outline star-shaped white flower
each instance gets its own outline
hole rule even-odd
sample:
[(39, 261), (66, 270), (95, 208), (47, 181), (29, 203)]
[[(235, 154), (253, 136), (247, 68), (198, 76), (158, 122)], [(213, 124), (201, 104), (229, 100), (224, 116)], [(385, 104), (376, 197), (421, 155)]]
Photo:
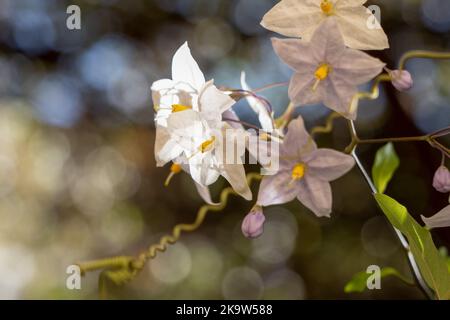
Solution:
[(278, 56), (296, 72), (291, 79), (289, 89), (289, 96), (292, 102), (297, 105), (307, 105), (322, 102), (329, 108), (350, 119), (355, 119), (357, 111), (350, 108), (352, 99), (358, 90), (357, 86), (368, 82), (381, 72), (385, 64), (378, 59), (372, 57), (363, 52), (345, 47), (343, 40), (335, 20), (328, 19), (315, 32), (309, 43), (295, 39), (272, 39), (274, 49)]
[(265, 15), (261, 23), (263, 27), (289, 37), (301, 38), (306, 41), (309, 41), (318, 27), (328, 20), (332, 19), (336, 21), (336, 27), (342, 34), (346, 45), (351, 48), (363, 50), (378, 50), (389, 48), (388, 38), (381, 27), (380, 23), (370, 10), (363, 6), (366, 0), (282, 0)]
[(303, 119), (300, 117), (290, 122), (287, 134), (280, 149), (280, 166), (278, 172), (274, 175), (264, 177), (261, 183), (258, 197), (257, 204), (261, 206), (266, 206), (286, 203), (291, 201), (296, 198), (319, 217), (329, 217), (332, 210), (332, 194), (329, 182), (334, 180), (340, 177), (349, 171), (354, 165), (354, 159), (350, 156), (331, 149), (317, 149), (316, 145), (305, 129)]

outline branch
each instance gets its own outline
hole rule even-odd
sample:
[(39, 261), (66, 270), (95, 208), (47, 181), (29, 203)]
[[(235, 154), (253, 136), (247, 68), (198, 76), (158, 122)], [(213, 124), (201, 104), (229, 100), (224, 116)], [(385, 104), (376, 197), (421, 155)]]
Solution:
[(435, 59), (450, 59), (450, 53), (448, 52), (439, 52), (429, 51), (413, 50), (415, 51), (410, 51), (405, 53), (401, 58), (399, 62), (399, 70), (403, 70), (405, 67), (407, 61), (414, 58)]

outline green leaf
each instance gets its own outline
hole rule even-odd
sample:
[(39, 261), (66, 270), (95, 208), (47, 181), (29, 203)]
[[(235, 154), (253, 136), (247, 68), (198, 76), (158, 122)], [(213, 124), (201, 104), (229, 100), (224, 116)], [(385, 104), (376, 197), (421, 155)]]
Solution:
[(446, 261), (449, 273), (450, 273), (450, 255), (449, 257), (447, 249), (444, 247), (440, 247), (439, 250), (439, 252), (441, 255), (445, 260)]
[(374, 181), (376, 188), (379, 193), (384, 193), (386, 189), (388, 184), (392, 178), (400, 163), (400, 161), (395, 151), (394, 147), (392, 143), (388, 143), (377, 151), (374, 164), (372, 170), (372, 177)]
[[(363, 271), (355, 274), (352, 278), (346, 285), (344, 289), (345, 293), (362, 292), (367, 289), (367, 279), (373, 274)], [(404, 282), (409, 285), (413, 285), (413, 282), (402, 275), (395, 269), (390, 267), (386, 267), (381, 269), (380, 273), (381, 279), (391, 276), (395, 276)]]
[(419, 225), (413, 217), (408, 212), (406, 208), (393, 199), (383, 194), (375, 194), (374, 196), (379, 205), (391, 223), (406, 236), (412, 253), (426, 282), (435, 292), (438, 299), (450, 299), (450, 275), (446, 260), (438, 250), (435, 245), (429, 230)]

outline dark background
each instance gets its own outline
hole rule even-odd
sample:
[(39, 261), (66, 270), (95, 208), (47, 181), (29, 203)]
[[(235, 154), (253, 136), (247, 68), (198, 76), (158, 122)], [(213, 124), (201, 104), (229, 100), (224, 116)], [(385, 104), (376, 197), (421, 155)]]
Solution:
[[(201, 202), (188, 175), (174, 177), (169, 189), (163, 186), (169, 168), (156, 168), (153, 155), (154, 131), (150, 85), (157, 79), (170, 77), (171, 58), (178, 47), (187, 40), (202, 70), (219, 85), (239, 89), (240, 71), (245, 69), (250, 86), (257, 87), (289, 79), (291, 72), (274, 54), (269, 39), (275, 35), (259, 27), (260, 18), (277, 2), (272, 0), (106, 0), (102, 1), (0, 0), (0, 298), (96, 298), (97, 280), (95, 273), (83, 278), (81, 291), (69, 291), (65, 286), (67, 266), (75, 262), (116, 255), (136, 254), (168, 232), (176, 223), (193, 221)], [(210, 214), (201, 228), (193, 234), (185, 234), (178, 243), (149, 263), (136, 280), (123, 288), (110, 288), (110, 297), (156, 299), (242, 299), (422, 298), (421, 292), (394, 279), (383, 280), (381, 291), (347, 295), (342, 289), (353, 274), (372, 264), (395, 267), (410, 276), (404, 255), (394, 234), (378, 209), (357, 169), (333, 184), (334, 211), (331, 219), (319, 219), (297, 202), (267, 209), (265, 234), (253, 242), (241, 236), (240, 223), (253, 204), (234, 197), (223, 212)], [(413, 136), (431, 132), (450, 125), (450, 62), (424, 60), (412, 60), (407, 65), (415, 80), (414, 89), (402, 95), (386, 84), (378, 101), (362, 103), (357, 124), (361, 137)], [(446, 0), (369, 1), (381, 7), (381, 22), (390, 40), (391, 49), (374, 53), (393, 69), (403, 52), (414, 49), (450, 50), (450, 2)], [(396, 144), (401, 160), (401, 167), (386, 192), (406, 205), (414, 216), (432, 215), (448, 203), (448, 195), (439, 194), (431, 188), (432, 174), (440, 163), (440, 154), (425, 143)], [(338, 120), (334, 133), (319, 137), (319, 145), (342, 150), (349, 141), (345, 121)], [(323, 123), (328, 112), (322, 105), (300, 109), (309, 127)], [(279, 115), (288, 103), (286, 88), (277, 88), (264, 93)], [(81, 7), (82, 30), (67, 30), (66, 9), (70, 3)], [(359, 152), (369, 170), (376, 147), (364, 147)], [(450, 244), (449, 229), (434, 232), (437, 246)], [(239, 103), (235, 109), (246, 121), (256, 121), (245, 103)], [(226, 183), (219, 181), (213, 188), (215, 197)]]

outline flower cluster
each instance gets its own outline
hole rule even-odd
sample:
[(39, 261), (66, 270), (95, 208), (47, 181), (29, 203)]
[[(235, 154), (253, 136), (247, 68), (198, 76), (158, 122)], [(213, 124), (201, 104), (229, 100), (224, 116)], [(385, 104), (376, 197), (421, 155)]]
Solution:
[[(364, 5), (367, 0), (282, 0), (263, 17), (261, 25), (288, 38), (272, 38), (272, 46), (279, 58), (294, 71), (289, 82), (269, 85), (254, 91), (246, 81), (245, 73), (241, 72), (241, 88), (233, 89), (217, 87), (213, 80), (207, 81), (185, 42), (175, 53), (172, 63), (172, 79), (164, 79), (154, 82), (151, 89), (156, 114), (155, 119), (156, 130), (155, 157), (157, 166), (163, 166), (170, 163), (170, 172), (165, 183), (166, 187), (175, 175), (184, 172), (190, 175), (200, 195), (207, 204), (201, 207), (193, 224), (177, 224), (170, 235), (166, 235), (137, 257), (125, 256), (85, 263), (81, 270), (105, 269), (102, 275), (118, 283), (124, 283), (135, 277), (149, 259), (178, 240), (182, 232), (192, 232), (201, 225), (207, 212), (225, 208), (229, 194), (237, 194), (250, 201), (253, 197), (249, 184), (255, 180), (261, 180), (256, 200), (240, 227), (246, 238), (255, 238), (264, 233), (264, 207), (283, 204), (296, 200), (319, 218), (330, 218), (333, 210), (331, 182), (347, 174), (356, 164), (370, 188), (380, 208), (396, 230), (396, 234), (405, 250), (417, 283), (428, 297), (448, 298), (450, 279), (446, 262), (433, 243), (428, 229), (450, 226), (450, 204), (431, 217), (422, 217), (425, 227), (419, 226), (405, 207), (384, 193), (400, 163), (393, 142), (425, 142), (442, 153), (442, 163), (435, 173), (432, 185), (440, 193), (450, 193), (450, 173), (446, 165), (450, 152), (438, 139), (450, 134), (450, 126), (424, 136), (364, 139), (359, 136), (354, 122), (358, 115), (358, 104), (361, 99), (378, 99), (380, 82), (389, 81), (397, 91), (409, 91), (415, 81), (405, 67), (407, 60), (414, 58), (450, 59), (450, 52), (410, 51), (401, 57), (397, 71), (388, 69), (383, 62), (360, 50), (381, 50), (389, 47), (388, 39), (376, 17)], [(315, 134), (332, 132), (334, 118), (346, 117), (351, 140), (344, 152), (318, 146), (314, 138)], [(324, 127), (313, 127), (310, 134), (301, 116), (295, 117), (297, 107), (320, 103), (331, 110)], [(288, 84), (289, 105), (279, 118), (275, 118), (271, 102), (258, 95), (263, 89)], [(373, 144), (390, 142), (378, 150), (372, 169), (372, 179), (357, 156), (357, 148), (363, 144)], [(236, 101), (244, 98), (259, 120), (259, 126), (242, 121), (233, 110)], [(208, 187), (220, 178), (226, 179), (232, 186), (221, 191), (219, 204), (213, 201)], [(244, 164), (248, 156), (249, 164), (260, 164), (261, 174), (245, 172)], [(359, 288), (361, 278), (359, 272), (344, 290)], [(358, 92), (358, 86), (373, 80), (370, 92)]]
[[(256, 157), (263, 151), (271, 157), (269, 161), (259, 162), (265, 170), (255, 205), (242, 224), (242, 231), (245, 236), (252, 238), (262, 235), (264, 220), (263, 207), (287, 203), (296, 199), (319, 217), (330, 217), (332, 210), (332, 194), (330, 182), (341, 177), (351, 170), (355, 163), (353, 157), (332, 149), (318, 148), (312, 137), (306, 130), (301, 115), (292, 120), (291, 113), (281, 123), (275, 119), (269, 102), (253, 93), (245, 78), (245, 72), (241, 76), (241, 90), (222, 90), (214, 85), (214, 80), (206, 81), (186, 42), (175, 53), (172, 64), (172, 79), (157, 80), (152, 86), (156, 128), (155, 156), (158, 167), (172, 162), (168, 183), (173, 175), (183, 171), (191, 176), (201, 197), (209, 204), (214, 204), (208, 188), (221, 176), (227, 180), (235, 192), (248, 200), (252, 200), (252, 194), (247, 182), (243, 162), (246, 152)], [(385, 69), (394, 87), (402, 92), (412, 87), (413, 79), (407, 70), (388, 70), (384, 63), (360, 50), (381, 50), (389, 47), (387, 36), (372, 13), (364, 6), (365, 0), (282, 0), (263, 17), (261, 26), (291, 38), (284, 39), (272, 38), (272, 44), (275, 52), (294, 72), (289, 84), (288, 92), (292, 107), (321, 103), (338, 114), (350, 120), (357, 119), (357, 110), (353, 102), (358, 93), (358, 86), (367, 83), (376, 77)], [(261, 128), (258, 132), (244, 130), (247, 124), (239, 119), (233, 110), (235, 99), (245, 98), (253, 111), (257, 114)], [(449, 173), (440, 167), (436, 175), (434, 185), (439, 191), (449, 192)], [(449, 216), (445, 212), (424, 220), (429, 226), (436, 226), (442, 215)], [(368, 20), (376, 21), (377, 27), (369, 27)], [(232, 152), (235, 148), (239, 150), (236, 154)]]
[(228, 112), (235, 102), (231, 97), (218, 89), (214, 84), (213, 80), (206, 82), (203, 74), (191, 54), (187, 42), (178, 49), (173, 58), (172, 65), (172, 79), (159, 80), (152, 85), (153, 100), (156, 112), (156, 132), (155, 155), (158, 166), (162, 166), (173, 160), (172, 170), (173, 174), (182, 170), (190, 174), (195, 182), (199, 193), (207, 203), (212, 203), (208, 187), (212, 184), (221, 176), (228, 180), (236, 192), (251, 201), (251, 192), (246, 182), (244, 167), (240, 163), (230, 164), (222, 161), (222, 149), (225, 144), (223, 132), (228, 129), (227, 138), (235, 142), (240, 138), (240, 129), (234, 129), (223, 120), (223, 115)]

